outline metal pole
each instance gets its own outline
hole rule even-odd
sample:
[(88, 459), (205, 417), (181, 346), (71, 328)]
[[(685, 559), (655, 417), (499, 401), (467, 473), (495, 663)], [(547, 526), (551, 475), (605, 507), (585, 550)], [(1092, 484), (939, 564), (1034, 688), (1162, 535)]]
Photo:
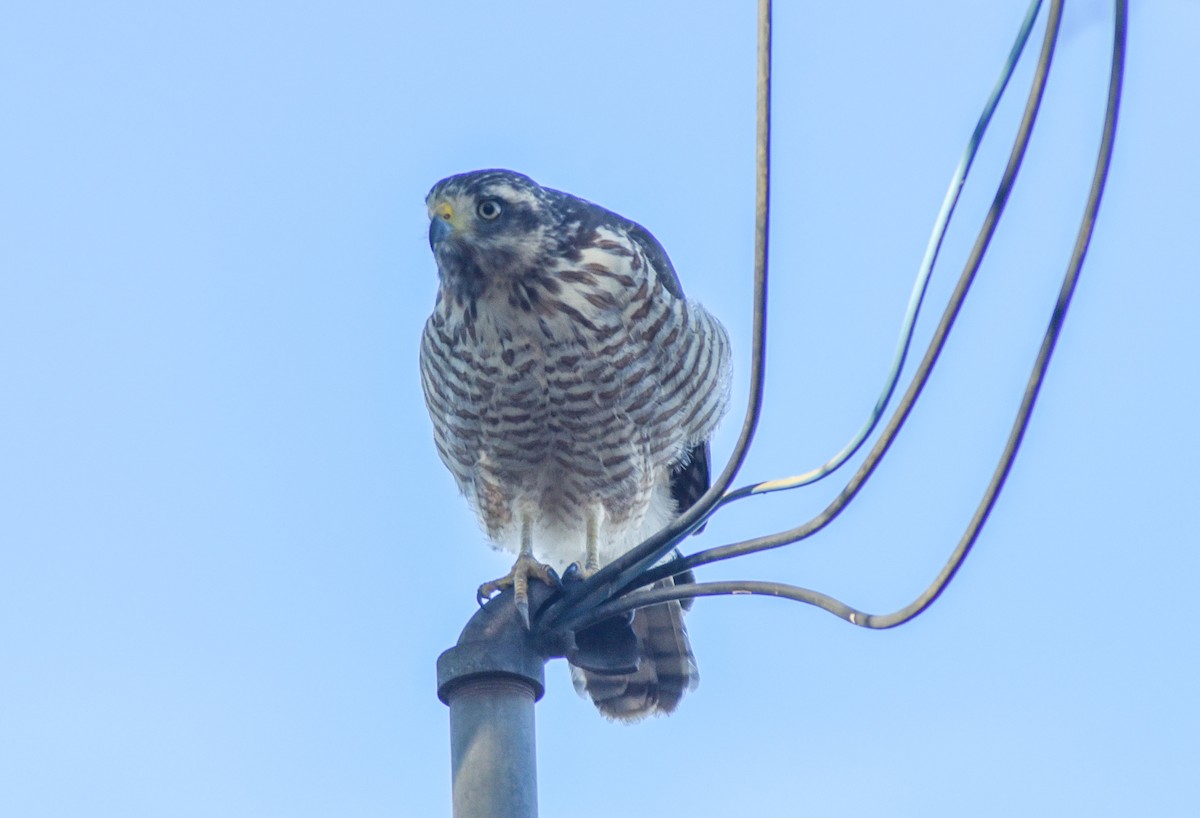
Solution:
[(520, 681), (501, 678), (486, 678), (462, 684), (450, 699), (451, 748), (453, 791), (453, 815), (457, 818), (487, 818), (506, 816), (535, 818), (537, 814), (536, 763), (534, 716), (535, 689)]
[[(546, 651), (523, 625), (509, 590), (484, 605), (468, 623), (457, 644), (438, 658), (438, 696), (450, 709), (453, 818), (537, 818), (536, 758), (534, 706), (544, 693), (544, 663), (555, 651)], [(530, 583), (531, 609), (536, 610), (551, 591), (538, 583)]]

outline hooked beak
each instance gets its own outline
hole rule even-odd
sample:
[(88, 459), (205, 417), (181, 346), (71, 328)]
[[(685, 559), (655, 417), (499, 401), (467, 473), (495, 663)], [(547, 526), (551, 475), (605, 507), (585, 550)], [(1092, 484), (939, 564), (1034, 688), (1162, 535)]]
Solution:
[(453, 232), (453, 227), (449, 221), (437, 215), (431, 219), (429, 230), (429, 240), (431, 248), (435, 253), (439, 244)]
[(429, 231), (430, 248), (436, 253), (437, 246), (453, 232), (453, 222), (454, 214), (453, 209), (448, 202), (442, 201), (431, 209), (430, 215), (431, 221)]

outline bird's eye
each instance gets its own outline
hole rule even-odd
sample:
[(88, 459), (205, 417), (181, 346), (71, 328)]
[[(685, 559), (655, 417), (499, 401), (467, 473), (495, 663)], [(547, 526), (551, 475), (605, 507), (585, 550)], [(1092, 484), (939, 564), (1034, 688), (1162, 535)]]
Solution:
[(500, 203), (494, 199), (485, 199), (478, 204), (477, 208), (477, 212), (480, 217), (486, 220), (494, 220), (500, 215), (502, 209)]

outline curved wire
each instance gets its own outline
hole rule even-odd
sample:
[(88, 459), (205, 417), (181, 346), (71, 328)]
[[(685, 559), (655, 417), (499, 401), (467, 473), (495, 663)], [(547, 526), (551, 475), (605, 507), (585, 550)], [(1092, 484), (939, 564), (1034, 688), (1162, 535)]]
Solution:
[(894, 393), (910, 348), (916, 321), (927, 290), (932, 271), (965, 182), (993, 115), (1023, 52), (1043, 1), (1032, 0), (999, 78), (994, 86), (954, 173), (938, 214), (906, 308), (895, 353), (881, 393), (867, 420), (846, 446), (823, 465), (796, 476), (759, 482), (727, 492), (710, 514), (726, 504), (751, 496), (796, 488), (814, 483), (832, 474), (854, 455), (875, 429)]
[[(1093, 232), (1111, 163), (1118, 119), (1125, 61), (1128, 14), (1127, 0), (1115, 0), (1113, 51), (1106, 112), (1096, 166), (1081, 224), (1060, 292), (1007, 442), (990, 482), (966, 530), (947, 562), (932, 583), (910, 604), (890, 614), (872, 614), (860, 611), (830, 596), (811, 590), (775, 582), (747, 581), (710, 582), (637, 591), (593, 609), (574, 626), (583, 627), (614, 615), (669, 600), (718, 595), (766, 595), (789, 599), (816, 606), (857, 626), (874, 629), (887, 629), (906, 623), (927, 609), (941, 594), (953, 578), (972, 548), (998, 497), (1020, 446), (1072, 299)], [(1056, 27), (1055, 6), (1061, 7), (1062, 0), (1052, 0), (1051, 23)]]
[(769, 235), (771, 28), (772, 0), (758, 0), (758, 21), (756, 180), (754, 272), (753, 341), (751, 354), (750, 389), (741, 433), (728, 463), (709, 489), (695, 504), (672, 523), (542, 608), (535, 618), (535, 628), (553, 629), (565, 611), (581, 609), (608, 599), (671, 551), (678, 543), (704, 522), (729, 487), (745, 459), (760, 417), (765, 379), (765, 341), (766, 333)]
[[(642, 587), (701, 565), (787, 545), (811, 536), (825, 527), (841, 513), (866, 483), (894, 441), (921, 393), (943, 348), (988, 247), (1019, 171), (1032, 131), (1044, 92), (1059, 30), (1064, 0), (1051, 0), (1044, 40), (1026, 105), (1009, 160), (974, 246), (913, 379), (883, 432), (861, 465), (838, 496), (815, 518), (795, 528), (778, 533), (700, 551), (648, 570), (629, 583), (625, 590)], [(574, 627), (586, 614), (577, 613), (559, 624)]]

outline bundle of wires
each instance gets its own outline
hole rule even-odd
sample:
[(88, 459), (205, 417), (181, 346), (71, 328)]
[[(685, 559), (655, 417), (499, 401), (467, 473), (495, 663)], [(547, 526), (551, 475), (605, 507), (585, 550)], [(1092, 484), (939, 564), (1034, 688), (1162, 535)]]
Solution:
[(863, 628), (890, 628), (907, 622), (927, 608), (944, 590), (973, 546), (1001, 490), (1020, 445), (1071, 301), (1092, 235), (1112, 155), (1122, 84), (1128, 11), (1127, 0), (1116, 0), (1111, 70), (1106, 114), (1092, 185), (1062, 287), (1008, 439), (991, 480), (963, 536), (938, 576), (912, 603), (890, 614), (867, 614), (817, 591), (774, 582), (746, 581), (688, 583), (666, 588), (639, 590), (659, 580), (707, 564), (791, 544), (817, 533), (841, 513), (870, 477), (899, 432), (925, 386), (984, 257), (1020, 169), (1046, 85), (1060, 27), (1063, 0), (1050, 0), (1044, 41), (1023, 116), (1005, 170), (970, 255), (926, 351), (902, 399), (862, 464), (831, 504), (813, 519), (793, 529), (701, 551), (658, 564), (687, 536), (724, 505), (756, 495), (800, 488), (830, 476), (858, 452), (879, 424), (899, 382), (931, 275), (961, 192), (987, 128), (1023, 52), (1042, 5), (1041, 0), (1031, 2), (1000, 76), (992, 91), (950, 183), (922, 261), (903, 320), (895, 354), (881, 393), (863, 425), (847, 444), (826, 463), (803, 474), (729, 489), (750, 448), (762, 403), (765, 357), (769, 212), (771, 0), (760, 0), (754, 323), (749, 402), (741, 433), (729, 462), (707, 493), (672, 524), (539, 611), (535, 626), (544, 631), (584, 628), (613, 615), (674, 599), (733, 594), (769, 595), (812, 604)]

